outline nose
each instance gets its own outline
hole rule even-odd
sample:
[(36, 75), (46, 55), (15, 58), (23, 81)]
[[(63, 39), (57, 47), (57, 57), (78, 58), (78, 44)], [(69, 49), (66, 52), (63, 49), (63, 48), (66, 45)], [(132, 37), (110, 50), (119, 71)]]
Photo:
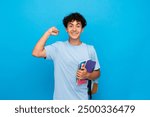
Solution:
[(73, 30), (74, 31), (76, 31), (76, 27), (74, 25)]

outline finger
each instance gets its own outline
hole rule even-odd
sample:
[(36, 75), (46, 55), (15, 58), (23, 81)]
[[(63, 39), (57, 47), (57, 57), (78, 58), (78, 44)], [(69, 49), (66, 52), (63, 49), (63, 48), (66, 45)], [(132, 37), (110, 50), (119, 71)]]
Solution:
[(58, 34), (60, 32), (57, 30), (52, 30), (52, 33)]
[(81, 79), (81, 78), (78, 74), (77, 77), (76, 75), (77, 79)]
[(50, 33), (55, 36), (59, 34), (57, 33)]
[(60, 33), (57, 31), (52, 31), (52, 33), (50, 34), (54, 35), (58, 35)]
[(76, 73), (81, 74), (82, 72), (82, 70), (80, 70)]
[(85, 68), (85, 64), (82, 64), (81, 67), (82, 70), (86, 69)]
[(82, 78), (78, 76), (79, 77), (77, 77), (80, 81)]
[(83, 79), (83, 77), (81, 73), (77, 73), (76, 76), (78, 79)]
[(79, 76), (75, 76), (77, 77), (78, 80), (79, 78)]
[(59, 32), (59, 30), (57, 29), (52, 29), (53, 32)]
[(49, 29), (51, 32), (59, 32), (59, 30), (55, 27), (53, 27)]
[(82, 75), (79, 73), (77, 73), (77, 76), (80, 77)]
[(77, 74), (81, 76), (83, 75), (83, 71), (79, 71)]
[(59, 30), (55, 27), (54, 26), (53, 31), (55, 31), (59, 32)]
[(76, 72), (80, 73), (83, 73), (83, 69), (80, 69)]

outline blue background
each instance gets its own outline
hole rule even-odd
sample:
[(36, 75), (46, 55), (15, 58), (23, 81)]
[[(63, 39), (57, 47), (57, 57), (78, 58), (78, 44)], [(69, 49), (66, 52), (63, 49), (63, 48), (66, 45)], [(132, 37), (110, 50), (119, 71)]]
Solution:
[(52, 99), (54, 82), (53, 75), (53, 62), (33, 57), (31, 53), (34, 46), (39, 39), (48, 28), (55, 25), (60, 31), (59, 36), (50, 38), (46, 44), (50, 44), (58, 40), (63, 41), (69, 38), (62, 23), (62, 18), (72, 12), (79, 12), (85, 16), (88, 24), (81, 37), (84, 42), (94, 45), (96, 49), (101, 66), (101, 76), (99, 80), (99, 88), (98, 93), (94, 95), (93, 99), (108, 100), (123, 100), (150, 99), (150, 48), (150, 2), (147, 0), (12, 0), (5, 1), (0, 1), (0, 99), (40, 99)]

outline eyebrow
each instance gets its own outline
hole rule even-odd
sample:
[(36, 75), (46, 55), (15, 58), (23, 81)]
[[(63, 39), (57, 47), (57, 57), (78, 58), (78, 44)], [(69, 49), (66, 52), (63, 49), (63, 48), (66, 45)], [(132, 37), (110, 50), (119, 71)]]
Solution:
[[(77, 22), (76, 26), (77, 25), (81, 25), (81, 22)], [(73, 23), (71, 22), (67, 23), (73, 25)]]
[(79, 23), (81, 26), (81, 22), (77, 22), (77, 26)]

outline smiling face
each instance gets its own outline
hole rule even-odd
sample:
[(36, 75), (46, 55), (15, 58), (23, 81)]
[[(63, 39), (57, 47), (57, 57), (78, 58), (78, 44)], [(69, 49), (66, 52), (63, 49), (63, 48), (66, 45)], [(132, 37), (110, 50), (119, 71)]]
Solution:
[(76, 40), (80, 40), (80, 34), (81, 34), (83, 30), (81, 22), (74, 20), (76, 21), (69, 22), (67, 25), (66, 31), (67, 31), (70, 39)]

